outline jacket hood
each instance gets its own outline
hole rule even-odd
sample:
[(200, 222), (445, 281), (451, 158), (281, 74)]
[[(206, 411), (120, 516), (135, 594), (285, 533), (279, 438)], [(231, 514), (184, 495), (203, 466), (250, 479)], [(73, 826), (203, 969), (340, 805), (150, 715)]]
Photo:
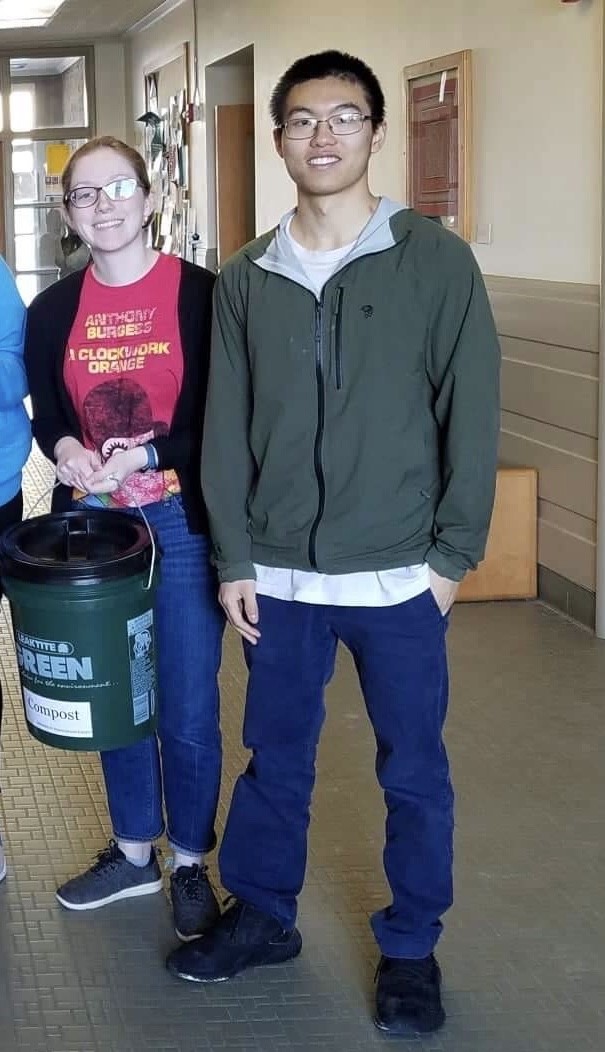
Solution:
[[(375, 211), (359, 235), (348, 255), (340, 261), (337, 271), (361, 257), (387, 250), (405, 239), (412, 225), (412, 210), (383, 196)], [(289, 279), (308, 289), (315, 295), (315, 291), (291, 245), (286, 233), (287, 225), (296, 212), (294, 208), (284, 216), (277, 227), (244, 247), (243, 252), (252, 262), (262, 269)]]

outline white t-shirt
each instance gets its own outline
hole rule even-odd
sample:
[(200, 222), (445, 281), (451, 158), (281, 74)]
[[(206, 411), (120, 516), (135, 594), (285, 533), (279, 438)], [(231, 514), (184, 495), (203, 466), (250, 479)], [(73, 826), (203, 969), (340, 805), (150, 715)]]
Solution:
[[(367, 571), (338, 575), (328, 575), (315, 572), (271, 567), (255, 564), (257, 578), (256, 589), (258, 594), (282, 600), (303, 602), (318, 605), (369, 607), (384, 607), (398, 604), (413, 598), (429, 588), (429, 572), (427, 563), (379, 571)], [(329, 279), (342, 261), (353, 249), (355, 242), (334, 250), (316, 251), (306, 249), (293, 238), (290, 232), (291, 219), (286, 228), (286, 235), (318, 297)]]
[(334, 250), (320, 251), (307, 249), (294, 239), (291, 233), (292, 216), (286, 226), (285, 233), (291, 247), (303, 268), (318, 297), (319, 297), (325, 284), (336, 270), (341, 262), (348, 256), (355, 246), (355, 241)]

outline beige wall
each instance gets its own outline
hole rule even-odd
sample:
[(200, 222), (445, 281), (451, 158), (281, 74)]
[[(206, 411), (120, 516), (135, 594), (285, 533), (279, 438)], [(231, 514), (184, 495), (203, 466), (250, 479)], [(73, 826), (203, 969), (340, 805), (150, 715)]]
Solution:
[(62, 103), (64, 120), (70, 126), (87, 124), (87, 116), (84, 103), (85, 99), (85, 59), (81, 58), (67, 68), (61, 78), (62, 86)]
[[(577, 5), (564, 5), (555, 0), (481, 0), (374, 0), (352, 0), (345, 8), (319, 0), (307, 0), (304, 13), (290, 0), (198, 0), (200, 69), (252, 43), (255, 47), (257, 154), (257, 229), (270, 226), (293, 201), (292, 189), (271, 144), (267, 101), (273, 84), (288, 63), (305, 52), (333, 46), (357, 52), (372, 65), (382, 81), (388, 101), (390, 129), (388, 146), (374, 164), (373, 187), (400, 200), (404, 194), (403, 135), (401, 109), (401, 73), (405, 65), (464, 48), (474, 49), (476, 219), (493, 227), (493, 244), (476, 246), (478, 260), (486, 273), (585, 283), (599, 281), (600, 197), (600, 78), (601, 0), (587, 0)], [(142, 106), (142, 70), (151, 58), (178, 41), (191, 38), (192, 18), (187, 3), (144, 32), (131, 38), (131, 112)], [(205, 165), (198, 167), (200, 181), (204, 179)], [(199, 212), (205, 225), (203, 201)]]
[(126, 47), (122, 41), (108, 41), (96, 42), (94, 47), (95, 57), (96, 130), (97, 135), (109, 134), (132, 142), (132, 122), (126, 119), (126, 101), (128, 94), (126, 78)]

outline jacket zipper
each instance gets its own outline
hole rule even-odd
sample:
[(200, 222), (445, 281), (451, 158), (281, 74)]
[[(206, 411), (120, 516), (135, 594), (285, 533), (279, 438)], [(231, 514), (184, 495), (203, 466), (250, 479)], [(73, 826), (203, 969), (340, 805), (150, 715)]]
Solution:
[(319, 524), (323, 515), (325, 504), (325, 482), (321, 457), (325, 419), (325, 402), (323, 378), (322, 330), (323, 326), (323, 295), (321, 300), (315, 303), (315, 367), (317, 387), (317, 399), (318, 417), (314, 448), (314, 464), (318, 487), (318, 510), (310, 532), (309, 541), (309, 559), (313, 568), (317, 570), (316, 547), (316, 540)]
[(336, 374), (336, 389), (341, 390), (343, 382), (342, 359), (342, 303), (344, 290), (342, 286), (339, 286), (336, 291), (335, 324), (335, 352)]

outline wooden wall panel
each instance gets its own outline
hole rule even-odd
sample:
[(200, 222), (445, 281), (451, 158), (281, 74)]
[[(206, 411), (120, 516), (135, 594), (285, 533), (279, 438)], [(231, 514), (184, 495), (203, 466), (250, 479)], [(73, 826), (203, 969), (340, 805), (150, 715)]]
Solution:
[(597, 470), (599, 287), (487, 276), (486, 281), (502, 346), (502, 419), (500, 457), (501, 464), (535, 467), (538, 472), (538, 563), (583, 588), (595, 591), (596, 496)]

